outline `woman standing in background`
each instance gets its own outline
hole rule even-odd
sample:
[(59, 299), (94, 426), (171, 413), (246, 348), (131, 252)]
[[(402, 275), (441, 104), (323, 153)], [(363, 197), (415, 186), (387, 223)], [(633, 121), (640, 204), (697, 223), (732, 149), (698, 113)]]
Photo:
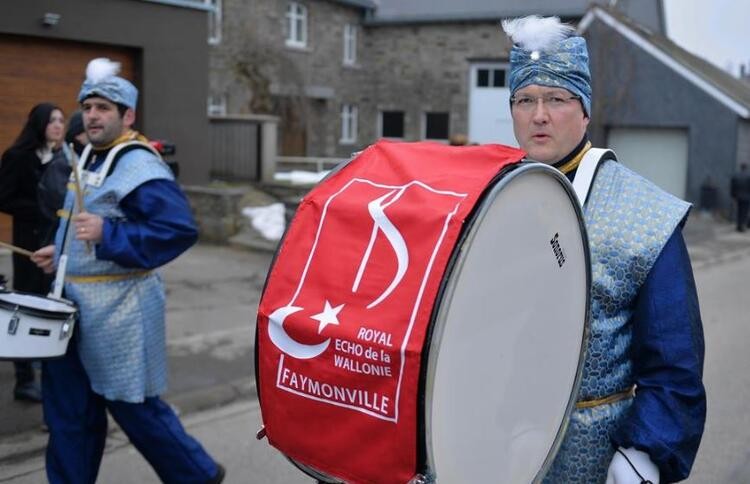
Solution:
[[(38, 196), (38, 185), (41, 177), (53, 161), (60, 162), (59, 158), (64, 158), (62, 148), (65, 129), (63, 112), (60, 108), (50, 103), (42, 103), (33, 107), (21, 132), (13, 145), (3, 153), (0, 168), (0, 211), (7, 213), (13, 217), (13, 244), (33, 252), (41, 247), (43, 240), (47, 235), (49, 222), (41, 213)], [(13, 254), (13, 288), (18, 291), (46, 295), (49, 289), (49, 280), (37, 266), (24, 256)], [(14, 399), (36, 402), (41, 402), (41, 388), (36, 380), (32, 363), (25, 362), (15, 362), (16, 380), (14, 391)]]

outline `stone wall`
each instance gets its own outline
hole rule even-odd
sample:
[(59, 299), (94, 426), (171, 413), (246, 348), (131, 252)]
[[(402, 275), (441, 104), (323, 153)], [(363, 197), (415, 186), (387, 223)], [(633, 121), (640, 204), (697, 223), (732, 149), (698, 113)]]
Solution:
[[(291, 110), (300, 118), (306, 138), (306, 156), (345, 157), (375, 142), (379, 135), (379, 113), (384, 110), (405, 111), (405, 140), (419, 140), (422, 136), (423, 113), (430, 111), (449, 112), (450, 134), (468, 133), (469, 70), (471, 61), (507, 60), (510, 45), (496, 22), (378, 25), (364, 24), (364, 10), (325, 0), (308, 0), (302, 3), (308, 8), (308, 46), (303, 49), (285, 47), (285, 14), (287, 2), (275, 0), (223, 0), (224, 33), (222, 43), (211, 49), (210, 89), (213, 95), (226, 95), (228, 114), (271, 113), (281, 117), (279, 143), (295, 128), (286, 111)], [(341, 144), (341, 108), (344, 103), (358, 106), (358, 136), (355, 144)], [(347, 23), (358, 24), (357, 63), (351, 67), (343, 63), (343, 30)]]

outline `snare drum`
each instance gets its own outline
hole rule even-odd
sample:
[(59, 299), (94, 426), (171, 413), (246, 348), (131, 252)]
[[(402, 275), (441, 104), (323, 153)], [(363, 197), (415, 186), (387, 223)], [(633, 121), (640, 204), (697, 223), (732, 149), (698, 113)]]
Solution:
[[(587, 240), (581, 210), (568, 180), (556, 170), (543, 164), (522, 162), (500, 164), (501, 173), (488, 177), (469, 209), (451, 199), (471, 192), (469, 180), (480, 180), (474, 166), (490, 158), (505, 147), (441, 148), (420, 144), (379, 145), (351, 175), (346, 167), (319, 186), (321, 196), (305, 200), (280, 247), (259, 308), (256, 363), (260, 404), (269, 440), (306, 473), (323, 482), (381, 483), (436, 482), (443, 484), (478, 482), (527, 483), (540, 481), (556, 454), (580, 384), (589, 308), (590, 275)], [(420, 176), (420, 193), (393, 182), (393, 172), (405, 180)], [(364, 193), (367, 210), (355, 196), (346, 198), (352, 187)], [(452, 217), (463, 217), (451, 240)], [(423, 333), (415, 323), (420, 314), (426, 318)], [(376, 297), (355, 298), (355, 294), (369, 290)], [(307, 216), (314, 220), (311, 228), (300, 228)], [(440, 275), (435, 285), (423, 273)], [(361, 172), (369, 177), (359, 187)], [(374, 187), (382, 179), (382, 195)], [(359, 229), (357, 216), (366, 221)]]
[(0, 359), (46, 359), (64, 356), (75, 325), (77, 312), (76, 306), (67, 301), (54, 299), (38, 295), (16, 292), (1, 292), (0, 297)]

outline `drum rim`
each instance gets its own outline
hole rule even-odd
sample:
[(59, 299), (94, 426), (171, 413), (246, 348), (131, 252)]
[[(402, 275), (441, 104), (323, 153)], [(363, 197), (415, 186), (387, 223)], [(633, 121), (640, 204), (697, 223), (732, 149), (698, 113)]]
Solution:
[[(55, 311), (36, 308), (31, 308), (27, 306), (7, 301), (0, 298), (0, 308), (13, 311), (15, 310), (19, 312), (27, 315), (60, 320), (65, 320), (77, 313), (77, 308), (72, 302), (61, 299), (53, 299), (54, 301), (67, 307), (68, 311)], [(4, 294), (18, 294), (24, 296), (30, 296), (42, 299), (50, 299), (42, 295), (20, 291), (4, 291), (0, 293), (0, 297)]]
[[(560, 171), (548, 165), (525, 159), (520, 162), (506, 167), (487, 188), (477, 204), (478, 209), (468, 217), (458, 241), (453, 250), (437, 295), (425, 341), (431, 343), (442, 338), (446, 314), (443, 310), (443, 301), (448, 300), (455, 290), (454, 271), (459, 272), (465, 262), (466, 253), (461, 249), (475, 237), (480, 221), (486, 216), (491, 204), (482, 202), (495, 199), (502, 190), (514, 179), (529, 173), (540, 171), (549, 173), (563, 188), (573, 203), (573, 209), (579, 221), (584, 251), (586, 282), (585, 322), (582, 335), (580, 356), (574, 382), (561, 425), (543, 463), (532, 482), (539, 482), (546, 474), (559, 450), (575, 405), (583, 377), (583, 370), (590, 329), (591, 307), (590, 295), (592, 281), (589, 243), (582, 208), (570, 183)], [(425, 474), (434, 477), (434, 468), (433, 453), (431, 449), (431, 430), (427, 401), (428, 391), (433, 387), (436, 362), (435, 354), (431, 350), (433, 344), (426, 344), (423, 352), (419, 388), (421, 398), (419, 402), (418, 416), (419, 420), (418, 431), (424, 438), (418, 438), (419, 452), (419, 460)]]

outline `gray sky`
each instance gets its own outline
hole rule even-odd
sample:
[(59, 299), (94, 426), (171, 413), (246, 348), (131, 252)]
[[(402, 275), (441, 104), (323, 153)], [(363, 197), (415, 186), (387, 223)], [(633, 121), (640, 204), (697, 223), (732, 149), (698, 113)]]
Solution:
[(668, 36), (679, 45), (724, 69), (731, 67), (731, 72), (737, 76), (740, 64), (750, 62), (750, 0), (664, 0)]

